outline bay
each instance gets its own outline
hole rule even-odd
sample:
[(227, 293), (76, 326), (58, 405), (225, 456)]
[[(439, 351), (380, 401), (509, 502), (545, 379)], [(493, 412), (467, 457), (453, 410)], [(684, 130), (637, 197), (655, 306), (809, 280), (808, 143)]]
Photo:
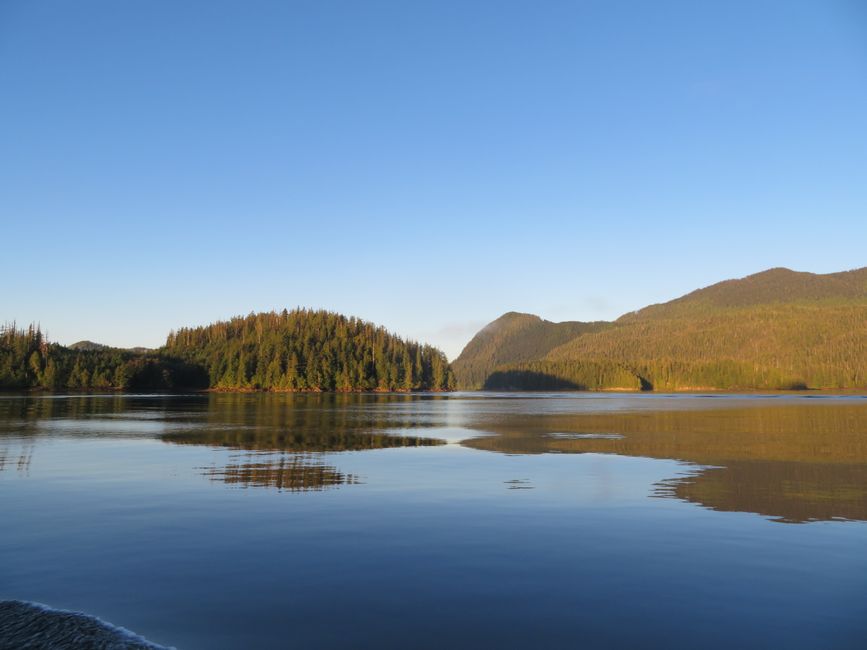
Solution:
[(860, 648), (867, 636), (867, 398), (818, 394), (725, 395), (455, 393), (402, 395), (258, 394), (4, 396), (0, 406), (0, 599), (28, 600), (94, 615), (161, 643), (181, 648), (382, 647), (715, 647)]

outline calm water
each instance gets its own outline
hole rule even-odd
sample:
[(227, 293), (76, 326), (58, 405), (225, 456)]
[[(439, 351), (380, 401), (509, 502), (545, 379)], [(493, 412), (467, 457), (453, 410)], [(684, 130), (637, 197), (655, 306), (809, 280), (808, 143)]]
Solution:
[(867, 648), (867, 399), (861, 397), (452, 394), (447, 396), (269, 395), (6, 397), (0, 399), (0, 598), (25, 599), (92, 614), (177, 648), (365, 647), (704, 647)]

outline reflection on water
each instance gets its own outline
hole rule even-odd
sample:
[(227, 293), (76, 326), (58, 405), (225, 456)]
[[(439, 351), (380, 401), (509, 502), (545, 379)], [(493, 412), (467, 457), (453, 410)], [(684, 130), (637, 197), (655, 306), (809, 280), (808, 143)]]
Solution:
[(188, 428), (198, 431), (226, 428), (241, 429), (245, 428), (327, 432), (346, 430), (380, 432), (394, 428), (411, 429), (434, 426), (431, 412), (419, 407), (423, 403), (444, 403), (447, 398), (441, 395), (424, 396), (422, 403), (416, 396), (401, 394), (210, 394), (194, 395), (58, 395), (9, 397), (0, 395), (0, 434), (13, 431), (18, 435), (56, 435), (61, 427), (91, 437), (103, 433), (112, 435), (133, 434), (151, 435)]
[[(774, 398), (593, 396), (401, 395), (209, 395), (181, 396), (101, 396), (0, 398), (0, 435), (12, 433), (17, 443), (0, 445), (0, 470), (26, 471), (32, 462), (33, 446), (22, 442), (43, 436), (155, 438), (174, 445), (190, 445), (248, 452), (241, 458), (236, 454), (198, 470), (210, 479), (234, 486), (269, 487), (291, 492), (359, 483), (359, 477), (336, 468), (335, 452), (444, 445), (437, 432), (457, 431), (464, 447), (507, 454), (594, 453), (676, 460), (688, 464), (687, 471), (650, 487), (651, 496), (679, 499), (714, 510), (750, 512), (788, 523), (841, 519), (867, 521), (867, 399)], [(407, 433), (419, 430), (435, 433), (430, 438)], [(520, 490), (528, 487), (518, 482), (507, 487)]]
[(515, 415), (505, 419), (487, 419), (480, 427), (490, 434), (462, 442), (468, 447), (510, 454), (570, 453), (605, 453), (677, 460), (696, 465), (692, 472), (658, 483), (653, 495), (690, 501), (713, 510), (753, 512), (778, 521), (792, 523), (834, 519), (867, 520), (867, 405), (861, 400), (831, 403), (802, 400), (799, 404), (757, 403), (710, 410), (688, 409), (634, 412)]
[(534, 489), (534, 487), (531, 483), (529, 479), (513, 479), (505, 481), (507, 489), (515, 490), (524, 489)]
[(203, 445), (262, 451), (322, 452), (353, 451), (399, 447), (431, 446), (445, 444), (442, 440), (420, 437), (358, 432), (358, 431), (329, 429), (325, 430), (292, 430), (288, 431), (274, 430), (211, 430), (164, 434), (161, 438), (165, 443)]
[[(237, 454), (227, 457), (225, 462), (198, 469), (210, 480), (237, 487), (266, 487), (288, 492), (299, 492), (360, 483), (359, 477), (342, 471), (323, 460), (326, 453), (407, 447), (435, 446), (445, 444), (443, 440), (383, 432), (432, 426), (418, 414), (398, 418), (385, 406), (406, 404), (406, 395), (273, 395), (214, 394), (201, 396), (143, 395), (33, 397), (0, 400), (0, 434), (11, 429), (19, 436), (58, 435), (90, 437), (157, 437), (165, 443), (226, 448), (250, 452), (241, 457)], [(27, 468), (32, 455), (32, 443), (20, 452), (17, 465), (20, 472)], [(0, 472), (10, 463), (10, 449), (3, 447), (0, 451)]]
[(790, 523), (829, 520), (867, 520), (867, 465), (758, 461), (727, 461), (724, 467), (706, 468), (689, 475), (661, 482), (656, 491), (657, 496), (676, 498), (697, 504), (716, 511), (736, 511), (757, 513), (775, 521)]
[(357, 484), (361, 482), (357, 476), (340, 472), (337, 468), (323, 463), (313, 455), (296, 454), (282, 455), (272, 458), (255, 455), (248, 455), (241, 459), (231, 461), (222, 466), (213, 465), (203, 469), (203, 474), (212, 480), (243, 488), (256, 487), (264, 487), (290, 492), (317, 491), (336, 486)]
[(245, 450), (249, 452), (240, 460), (233, 456), (224, 466), (211, 466), (203, 469), (203, 474), (212, 480), (240, 487), (270, 487), (283, 491), (296, 492), (361, 483), (357, 476), (344, 473), (322, 461), (323, 452), (337, 452), (406, 447), (433, 446), (445, 444), (442, 440), (428, 438), (369, 433), (346, 430), (321, 430), (309, 428), (305, 430), (286, 431), (278, 430), (214, 430), (164, 434), (161, 438), (164, 442), (186, 445), (202, 445)]
[(181, 648), (486, 647), (843, 648), (862, 648), (866, 632), (867, 554), (867, 433), (867, 399), (841, 398), (556, 394), (548, 395), (204, 395), (0, 397), (0, 598), (36, 601), (98, 615), (164, 644)]
[(32, 462), (33, 448), (33, 444), (24, 444), (14, 448), (11, 446), (0, 446), (0, 472), (13, 468), (19, 472), (26, 474)]

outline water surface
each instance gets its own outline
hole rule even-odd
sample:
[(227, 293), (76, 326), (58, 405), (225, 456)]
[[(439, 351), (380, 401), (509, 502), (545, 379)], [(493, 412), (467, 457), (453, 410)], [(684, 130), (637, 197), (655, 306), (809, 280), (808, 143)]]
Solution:
[(357, 647), (715, 647), (862, 648), (867, 637), (867, 399), (861, 397), (532, 394), (473, 394), (439, 395), (254, 395), (1, 397), (0, 414), (0, 599), (31, 600), (100, 617), (163, 644), (184, 648)]

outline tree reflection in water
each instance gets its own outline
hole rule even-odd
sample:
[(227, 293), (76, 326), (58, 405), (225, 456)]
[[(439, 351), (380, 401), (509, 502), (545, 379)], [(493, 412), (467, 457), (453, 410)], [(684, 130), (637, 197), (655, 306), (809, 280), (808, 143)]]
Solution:
[(307, 430), (293, 431), (267, 430), (211, 430), (204, 432), (180, 432), (162, 436), (163, 441), (176, 444), (222, 447), (244, 451), (235, 455), (225, 464), (201, 468), (203, 474), (211, 480), (238, 487), (266, 487), (291, 492), (321, 490), (342, 485), (361, 484), (358, 476), (342, 472), (336, 467), (323, 462), (326, 453), (404, 447), (431, 446), (445, 444), (442, 440), (411, 436), (395, 436), (382, 433), (368, 433), (342, 430), (322, 431)]
[(280, 491), (298, 492), (307, 491), (319, 491), (335, 486), (357, 484), (361, 482), (357, 476), (343, 473), (336, 468), (319, 461), (315, 455), (295, 454), (281, 454), (276, 457), (251, 453), (236, 462), (229, 462), (222, 466), (213, 465), (202, 469), (205, 476), (212, 480), (241, 488), (258, 487), (274, 488)]

